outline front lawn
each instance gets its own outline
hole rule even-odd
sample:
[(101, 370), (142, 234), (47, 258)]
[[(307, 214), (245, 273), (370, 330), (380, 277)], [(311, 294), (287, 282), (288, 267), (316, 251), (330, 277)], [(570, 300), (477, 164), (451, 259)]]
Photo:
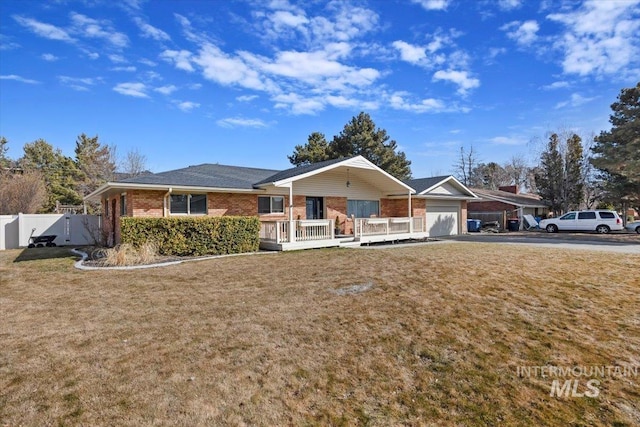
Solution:
[[(609, 372), (603, 376), (541, 376), (537, 366), (584, 369), (613, 366), (640, 370), (640, 256), (596, 252), (537, 249), (492, 244), (448, 243), (385, 249), (331, 249), (217, 259), (146, 270), (122, 271), (77, 271), (64, 247), (0, 252), (0, 425), (353, 425), (607, 425), (630, 426), (640, 424), (640, 377)], [(576, 395), (550, 396), (553, 381), (578, 380)], [(591, 379), (597, 380), (597, 397), (583, 396)]]

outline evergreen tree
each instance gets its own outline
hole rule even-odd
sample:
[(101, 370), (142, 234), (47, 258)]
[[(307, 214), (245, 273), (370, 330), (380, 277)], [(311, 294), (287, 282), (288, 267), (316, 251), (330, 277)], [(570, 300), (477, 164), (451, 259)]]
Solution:
[(294, 149), (294, 153), (288, 157), (289, 161), (296, 166), (305, 165), (316, 163), (330, 159), (329, 146), (325, 138), (325, 135), (319, 132), (314, 132), (309, 135), (307, 144), (303, 145), (296, 145)]
[(595, 139), (595, 143), (592, 149), (594, 156), (591, 161), (593, 165), (601, 171), (605, 179), (603, 184), (609, 200), (618, 203), (622, 199), (631, 201), (636, 207), (640, 208), (640, 81), (635, 87), (622, 89), (616, 102), (611, 105), (612, 113), (609, 120), (612, 126), (611, 130), (602, 132)]
[(546, 151), (542, 153), (541, 158), (540, 165), (535, 178), (536, 185), (538, 192), (542, 199), (550, 204), (550, 209), (555, 212), (562, 212), (562, 201), (563, 165), (562, 156), (559, 150), (559, 140), (558, 135), (554, 133), (550, 136)]
[(85, 196), (89, 194), (101, 185), (106, 182), (113, 179), (116, 168), (114, 157), (114, 149), (107, 145), (102, 146), (98, 140), (98, 136), (90, 137), (83, 133), (77, 137), (75, 152), (77, 167), (81, 173), (80, 178), (76, 185), (76, 189), (80, 195)]
[(36, 170), (42, 174), (47, 188), (47, 200), (39, 211), (44, 212), (50, 212), (54, 210), (57, 201), (63, 204), (72, 204), (76, 205), (82, 203), (82, 198), (76, 190), (76, 184), (82, 175), (75, 162), (71, 158), (64, 156), (59, 149), (54, 150), (52, 146), (43, 139), (39, 139), (31, 143), (25, 144), (24, 149), (24, 155), (19, 161), (19, 165), (26, 171)]
[(6, 154), (8, 151), (8, 143), (7, 139), (3, 136), (1, 137), (0, 138), (0, 169), (6, 168), (10, 167), (11, 162), (9, 158), (8, 158)]
[(322, 133), (313, 133), (309, 136), (307, 144), (296, 146), (292, 155), (288, 157), (291, 163), (297, 166), (307, 164), (314, 163), (324, 160), (343, 158), (361, 155), (385, 171), (399, 179), (408, 179), (411, 175), (410, 166), (411, 162), (406, 158), (405, 152), (398, 152), (397, 142), (388, 137), (386, 130), (378, 128), (368, 114), (362, 112), (344, 126), (343, 130), (327, 145)]
[(567, 149), (565, 157), (565, 167), (564, 172), (565, 178), (563, 188), (563, 206), (564, 210), (575, 210), (580, 208), (584, 198), (584, 181), (585, 177), (583, 173), (583, 150), (580, 137), (574, 133), (567, 141)]

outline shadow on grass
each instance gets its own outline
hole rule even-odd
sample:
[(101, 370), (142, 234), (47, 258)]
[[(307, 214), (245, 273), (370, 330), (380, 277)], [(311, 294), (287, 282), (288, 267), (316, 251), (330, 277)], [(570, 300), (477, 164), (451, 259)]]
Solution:
[(71, 247), (45, 247), (43, 248), (26, 248), (22, 250), (18, 256), (14, 259), (14, 263), (18, 262), (64, 258), (77, 258), (71, 251)]

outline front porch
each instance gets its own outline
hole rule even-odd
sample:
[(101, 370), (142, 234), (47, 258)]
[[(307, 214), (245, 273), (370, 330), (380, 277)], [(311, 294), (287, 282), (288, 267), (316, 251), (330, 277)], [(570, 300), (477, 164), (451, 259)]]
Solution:
[(260, 233), (260, 249), (280, 251), (357, 245), (370, 243), (414, 239), (420, 239), (428, 237), (425, 217), (353, 218), (353, 234), (347, 235), (336, 235), (334, 220), (325, 219), (303, 220), (294, 220), (262, 221)]

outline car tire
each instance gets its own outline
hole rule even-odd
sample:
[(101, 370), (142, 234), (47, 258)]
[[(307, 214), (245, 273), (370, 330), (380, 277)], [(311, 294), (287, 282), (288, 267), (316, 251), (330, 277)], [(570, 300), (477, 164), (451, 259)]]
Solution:
[(640, 234), (640, 226), (639, 226), (635, 228), (636, 233), (639, 234)]
[(607, 234), (611, 231), (610, 230), (609, 226), (605, 225), (600, 225), (596, 227), (596, 232), (600, 234)]
[(546, 226), (546, 231), (549, 233), (554, 233), (558, 232), (558, 227), (554, 224), (550, 224)]

